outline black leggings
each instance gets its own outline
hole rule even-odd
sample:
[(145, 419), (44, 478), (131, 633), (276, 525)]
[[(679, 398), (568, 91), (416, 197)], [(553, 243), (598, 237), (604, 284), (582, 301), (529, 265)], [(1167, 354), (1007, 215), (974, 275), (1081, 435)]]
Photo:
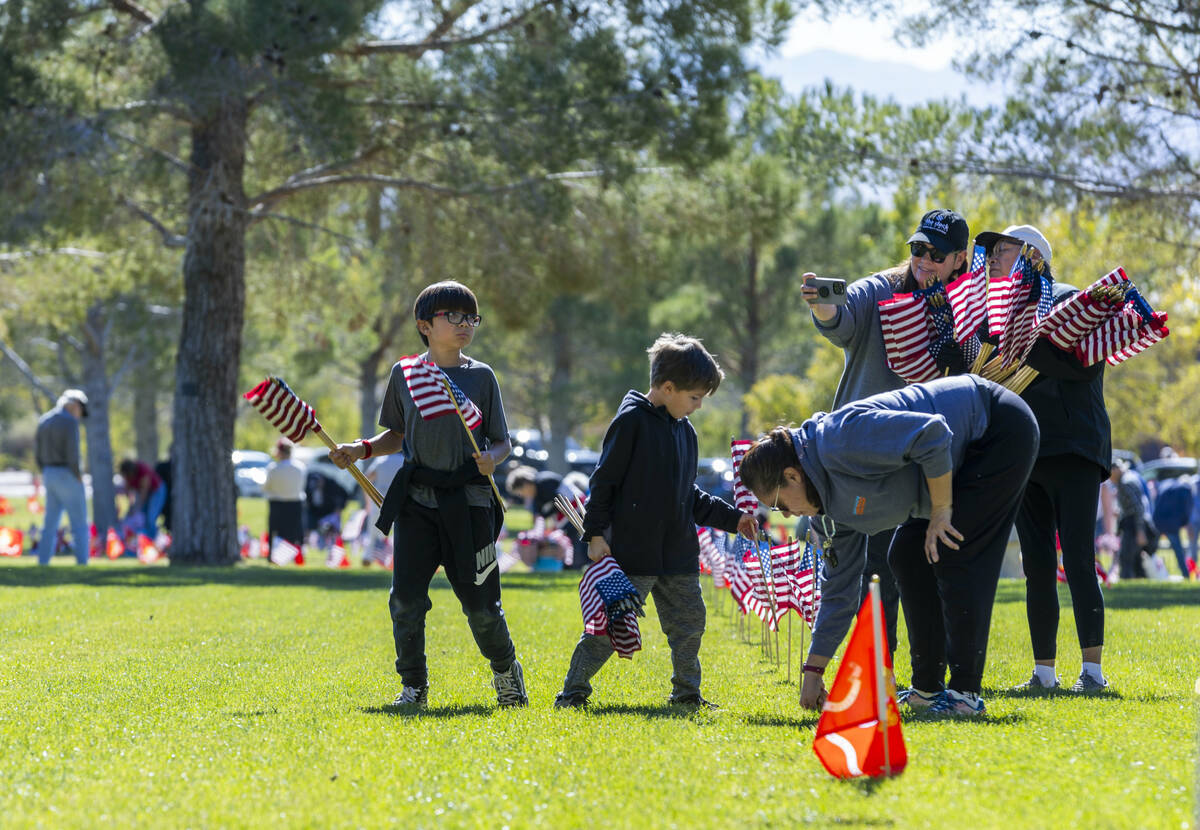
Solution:
[(989, 425), (983, 437), (968, 445), (964, 461), (954, 472), (952, 484), (953, 504), (952, 524), (964, 536), (957, 551), (939, 545), (939, 562), (930, 565), (923, 550), (928, 519), (913, 519), (896, 529), (888, 559), (898, 584), (910, 642), (913, 687), (926, 691), (942, 690), (948, 666), (950, 690), (978, 693), (981, 689), (994, 596), (1005, 551), (1024, 486), (1036, 458), (1039, 433), (1033, 414), (1020, 398), (1006, 389), (997, 389), (992, 400)]
[(1060, 614), (1057, 587), (1056, 530), (1062, 550), (1062, 560), (1071, 596), (1080, 649), (1103, 645), (1104, 636), (1104, 600), (1095, 573), (1094, 517), (1100, 486), (1100, 471), (1096, 463), (1076, 455), (1043, 457), (1036, 462), (1027, 485), (1016, 520), (1026, 581), (1027, 615), (1035, 661), (1056, 659), (1056, 641)]

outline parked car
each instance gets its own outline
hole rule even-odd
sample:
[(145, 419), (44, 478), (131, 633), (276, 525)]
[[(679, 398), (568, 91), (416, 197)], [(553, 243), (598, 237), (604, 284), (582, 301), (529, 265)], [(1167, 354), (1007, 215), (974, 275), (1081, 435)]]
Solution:
[(346, 493), (352, 499), (361, 498), (361, 491), (357, 482), (349, 471), (339, 468), (328, 459), (328, 450), (323, 447), (315, 447), (295, 446), (292, 451), (292, 458), (296, 461), (305, 465), (307, 471), (320, 473), (336, 482)]
[(733, 472), (731, 459), (724, 457), (708, 457), (699, 459), (696, 482), (700, 489), (711, 495), (719, 497), (732, 504), (734, 500), (733, 493)]
[(1185, 475), (1196, 475), (1200, 464), (1195, 457), (1173, 457), (1166, 458), (1153, 459), (1144, 462), (1137, 467), (1138, 471), (1147, 482), (1163, 481)]
[(232, 455), (232, 461), (234, 469), (235, 486), (239, 497), (262, 497), (264, 484), (266, 479), (266, 469), (272, 458), (268, 453), (249, 450), (233, 450)]
[[(518, 429), (510, 432), (513, 448), (510, 458), (520, 463), (541, 470), (549, 467), (549, 451), (545, 448), (541, 432), (536, 429)], [(590, 475), (600, 458), (600, 454), (594, 450), (582, 446), (574, 439), (568, 436), (566, 440), (565, 460), (570, 470)]]

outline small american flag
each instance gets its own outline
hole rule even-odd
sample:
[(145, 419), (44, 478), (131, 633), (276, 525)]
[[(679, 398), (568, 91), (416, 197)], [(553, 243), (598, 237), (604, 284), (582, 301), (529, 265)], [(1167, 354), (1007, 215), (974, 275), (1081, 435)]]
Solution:
[[(442, 416), (455, 413), (456, 405), (469, 429), (474, 430), (483, 423), (482, 412), (446, 374), (441, 368), (423, 359), (418, 354), (401, 358), (400, 363), (409, 391), (423, 419), (432, 420)], [(446, 393), (448, 384), (450, 394)]]
[(742, 459), (754, 442), (747, 439), (740, 440), (731, 438), (731, 454), (733, 469), (733, 477), (735, 504), (738, 509), (751, 514), (756, 511), (759, 505), (757, 498), (743, 485), (740, 474), (740, 467)]
[(794, 590), (795, 575), (799, 562), (799, 545), (797, 541), (789, 541), (782, 545), (776, 545), (771, 548), (772, 571), (777, 608), (781, 618), (790, 610), (800, 612), (799, 599)]
[(946, 291), (954, 315), (954, 337), (960, 343), (973, 336), (978, 330), (987, 315), (987, 299), (986, 252), (985, 247), (976, 245), (974, 250), (969, 270), (948, 284)]
[(930, 327), (923, 299), (911, 293), (900, 293), (887, 300), (879, 301), (878, 307), (888, 366), (895, 373), (906, 381), (912, 383), (928, 381), (940, 376), (937, 365), (930, 353)]
[(1153, 313), (1153, 325), (1148, 325), (1139, 313), (1126, 304), (1119, 314), (1107, 320), (1100, 327), (1083, 337), (1076, 347), (1076, 355), (1082, 364), (1090, 366), (1103, 359), (1111, 365), (1116, 365), (1139, 353), (1169, 335), (1169, 330), (1165, 325), (1168, 316), (1162, 312)]
[(282, 379), (277, 377), (269, 377), (242, 396), (288, 439), (294, 443), (299, 443), (310, 431), (317, 432), (321, 431), (321, 427), (316, 418), (313, 408), (298, 398)]
[(699, 555), (700, 573), (705, 574), (715, 574), (718, 569), (723, 570), (724, 566), (723, 557), (714, 544), (708, 528), (697, 527), (697, 533), (699, 548)]
[(796, 576), (793, 589), (798, 599), (800, 607), (799, 611), (803, 619), (812, 627), (820, 606), (821, 596), (819, 578), (817, 571), (817, 561), (810, 531), (806, 538), (803, 553), (796, 571)]
[[(1038, 301), (1043, 293), (1041, 283), (1048, 281), (1042, 274), (1042, 269), (1036, 268), (1022, 249), (1008, 277), (994, 281), (989, 288), (988, 309), (990, 333), (999, 338), (998, 348), (1004, 366), (1012, 366), (1023, 361), (1033, 345), (1040, 321)], [(1036, 300), (1033, 292), (1039, 292)]]
[(630, 658), (642, 645), (637, 616), (641, 615), (643, 599), (612, 556), (607, 556), (587, 568), (579, 585), (579, 593), (585, 632), (591, 635), (608, 636), (620, 657)]

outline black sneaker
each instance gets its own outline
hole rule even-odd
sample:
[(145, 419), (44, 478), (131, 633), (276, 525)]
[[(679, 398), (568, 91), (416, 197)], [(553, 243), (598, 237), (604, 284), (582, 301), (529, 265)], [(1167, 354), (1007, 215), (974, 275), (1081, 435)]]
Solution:
[(1098, 680), (1090, 674), (1082, 671), (1079, 677), (1069, 690), (1073, 693), (1094, 694), (1103, 692), (1108, 689), (1108, 684), (1107, 680)]
[(401, 693), (397, 695), (392, 704), (397, 707), (401, 706), (417, 708), (423, 709), (427, 707), (428, 695), (428, 684), (418, 686), (404, 686)]
[(523, 677), (523, 671), (520, 663), (514, 660), (509, 669), (502, 673), (493, 672), (493, 686), (497, 693), (497, 704), (501, 707), (507, 707), (527, 706), (529, 702)]
[(715, 710), (720, 708), (718, 704), (712, 702), (705, 699), (699, 694), (693, 694), (680, 697), (673, 697), (669, 699), (669, 705), (698, 710), (700, 709)]
[(584, 696), (576, 694), (568, 694), (560, 692), (556, 697), (554, 703), (554, 708), (559, 709), (586, 709), (588, 705), (588, 698)]

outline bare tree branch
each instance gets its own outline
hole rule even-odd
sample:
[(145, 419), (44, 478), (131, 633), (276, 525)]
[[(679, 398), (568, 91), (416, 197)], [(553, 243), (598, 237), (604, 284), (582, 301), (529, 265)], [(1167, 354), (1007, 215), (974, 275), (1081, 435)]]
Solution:
[(132, 0), (109, 0), (109, 5), (115, 10), (130, 16), (142, 23), (147, 24), (153, 24), (155, 20), (154, 16), (147, 10)]
[(348, 243), (358, 248), (370, 248), (368, 241), (344, 234), (321, 225), (282, 214), (260, 210), (247, 211), (250, 226), (264, 219), (272, 219), (286, 222), (297, 226), (322, 232)]
[(122, 196), (117, 200), (137, 216), (147, 222), (162, 235), (164, 244), (169, 248), (184, 248), (187, 244), (187, 239), (185, 235), (178, 234), (170, 230), (159, 220), (145, 209), (127, 197)]
[(1096, 10), (1107, 14), (1111, 14), (1154, 28), (1171, 30), (1186, 34), (1200, 34), (1200, 28), (1183, 24), (1174, 24), (1141, 15), (1134, 12), (1119, 9), (1108, 3), (1095, 0), (1083, 0), (1084, 4)]
[(24, 359), (16, 352), (8, 342), (0, 340), (0, 350), (16, 367), (30, 386), (35, 398), (35, 407), (37, 404), (36, 395), (38, 391), (51, 401), (56, 399), (57, 393), (51, 390), (49, 386), (42, 380), (37, 375)]
[(430, 51), (447, 51), (454, 48), (483, 43), (495, 35), (518, 26), (540, 9), (550, 6), (555, 0), (539, 0), (526, 9), (491, 27), (482, 30), (472, 35), (453, 38), (440, 38), (436, 36), (438, 28), (434, 29), (426, 39), (418, 42), (392, 41), (370, 41), (359, 44), (346, 51), (348, 55), (358, 56), (387, 53), (394, 54), (403, 54), (418, 58)]
[(174, 167), (182, 172), (187, 173), (191, 171), (191, 166), (185, 161), (165, 151), (147, 144), (136, 139), (131, 136), (112, 130), (107, 130), (107, 134), (126, 142), (132, 145), (162, 158)]
[(103, 259), (108, 255), (104, 253), (92, 250), (69, 247), (50, 249), (35, 249), (6, 253), (0, 253), (0, 262), (13, 262), (34, 257), (56, 255), (63, 255), (81, 258)]
[[(375, 174), (353, 174), (338, 176), (330, 176), (294, 181), (248, 199), (247, 204), (255, 210), (265, 207), (294, 194), (307, 190), (349, 184), (374, 184), (398, 188), (423, 190), (437, 195), (454, 198), (498, 194), (553, 181), (566, 181), (598, 178), (607, 174), (605, 170), (585, 170), (581, 171), (568, 171), (531, 177), (507, 184), (460, 189), (421, 180), (386, 176)], [(639, 167), (634, 172), (641, 174), (661, 174), (673, 172), (671, 167)]]
[(195, 120), (189, 112), (170, 102), (150, 99), (148, 100), (130, 101), (115, 107), (107, 108), (100, 111), (100, 115), (111, 113), (133, 113), (142, 111), (161, 112), (172, 116), (191, 125)]

